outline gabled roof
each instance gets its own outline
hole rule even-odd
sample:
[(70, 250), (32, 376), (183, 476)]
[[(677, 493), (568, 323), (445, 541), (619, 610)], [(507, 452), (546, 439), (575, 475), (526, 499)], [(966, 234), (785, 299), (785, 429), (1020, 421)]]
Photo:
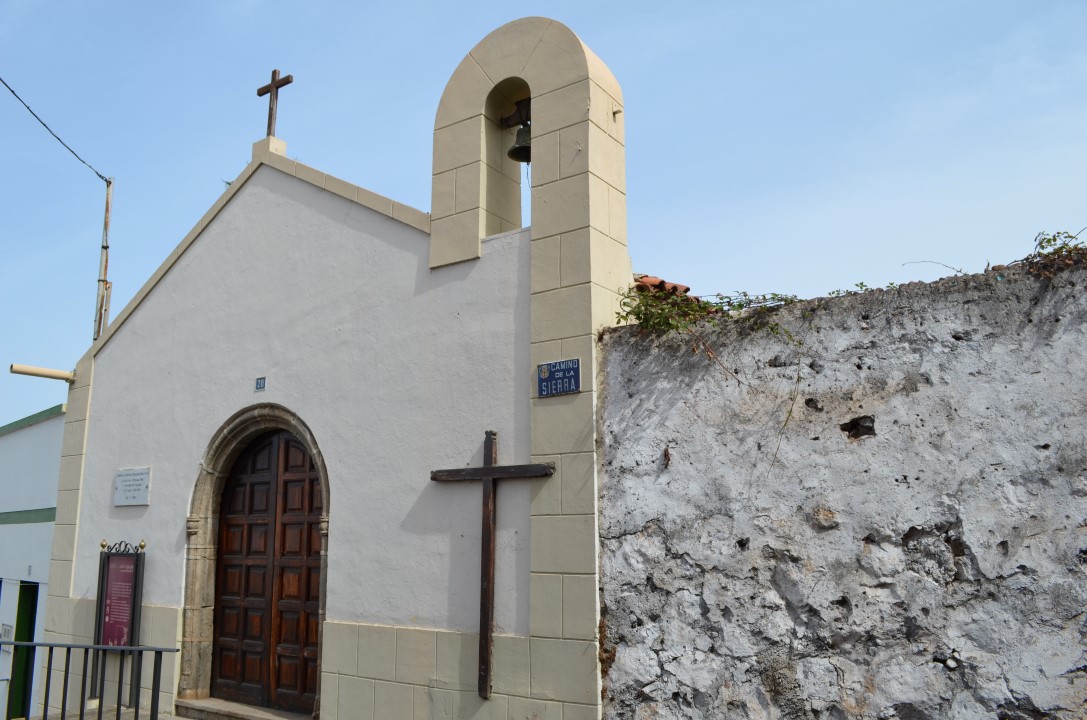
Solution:
[(260, 167), (266, 165), (314, 186), (325, 190), (429, 234), (431, 223), (431, 215), (310, 167), (286, 157), (286, 142), (274, 137), (267, 137), (254, 144), (252, 160), (229, 186), (105, 329), (87, 352), (95, 356), (179, 259)]

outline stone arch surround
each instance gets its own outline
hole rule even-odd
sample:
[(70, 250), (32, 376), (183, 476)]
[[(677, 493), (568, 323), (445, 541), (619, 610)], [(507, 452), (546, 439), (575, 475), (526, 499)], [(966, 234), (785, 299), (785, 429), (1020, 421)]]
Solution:
[[(315, 437), (304, 421), (286, 407), (269, 402), (248, 407), (234, 414), (215, 432), (200, 463), (186, 525), (187, 534), (180, 678), (177, 695), (179, 699), (209, 698), (214, 634), (215, 574), (217, 554), (219, 500), (232, 465), (242, 451), (258, 436), (268, 431), (285, 430), (296, 436), (307, 448), (318, 471), (324, 503), (321, 521), (321, 576), (318, 647), (322, 647), (327, 591), (328, 523), (330, 498), (327, 468)], [(318, 687), (318, 706), (321, 699)]]

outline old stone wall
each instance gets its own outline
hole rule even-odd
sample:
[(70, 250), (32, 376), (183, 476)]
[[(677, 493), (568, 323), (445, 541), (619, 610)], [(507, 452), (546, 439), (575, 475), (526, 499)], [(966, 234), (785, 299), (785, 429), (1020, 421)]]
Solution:
[(1014, 269), (789, 306), (760, 321), (739, 321), (703, 335), (718, 357), (709, 359), (690, 335), (650, 336), (633, 327), (610, 331), (605, 340), (605, 476), (600, 508), (606, 718), (871, 718), (904, 720), (1086, 718), (1087, 690), (1087, 272), (1076, 269), (1045, 278)]

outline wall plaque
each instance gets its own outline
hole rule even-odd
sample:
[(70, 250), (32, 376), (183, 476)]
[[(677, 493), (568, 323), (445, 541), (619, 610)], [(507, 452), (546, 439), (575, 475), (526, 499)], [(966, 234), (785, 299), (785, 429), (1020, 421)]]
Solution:
[(119, 470), (115, 477), (115, 483), (114, 506), (149, 506), (149, 496), (151, 473), (151, 467), (141, 467), (123, 469)]
[(580, 359), (562, 360), (538, 365), (537, 379), (538, 383), (538, 396), (542, 398), (565, 394), (576, 393), (580, 391)]

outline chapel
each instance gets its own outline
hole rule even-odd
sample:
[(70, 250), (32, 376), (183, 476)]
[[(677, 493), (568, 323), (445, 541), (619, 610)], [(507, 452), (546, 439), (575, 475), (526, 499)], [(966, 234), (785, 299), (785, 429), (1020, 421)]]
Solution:
[[(100, 561), (104, 548), (133, 548), (143, 556), (138, 639), (144, 645), (169, 648), (156, 701), (176, 715), (212, 719), (259, 707), (328, 718), (499, 717), (597, 718), (600, 711), (597, 485), (597, 331), (610, 323), (632, 274), (626, 243), (623, 98), (607, 66), (565, 25), (538, 16), (512, 22), (487, 35), (457, 66), (436, 105), (430, 211), (413, 208), (291, 159), (270, 115), (268, 135), (253, 145), (252, 160), (78, 361), (67, 401), (46, 611), (46, 640), (89, 644), (97, 638)], [(522, 161), (531, 160), (531, 226), (522, 227)], [(273, 101), (287, 79), (276, 73), (263, 91)], [(152, 689), (150, 670), (141, 679), (145, 707)], [(53, 684), (47, 703), (58, 709), (61, 683)]]

